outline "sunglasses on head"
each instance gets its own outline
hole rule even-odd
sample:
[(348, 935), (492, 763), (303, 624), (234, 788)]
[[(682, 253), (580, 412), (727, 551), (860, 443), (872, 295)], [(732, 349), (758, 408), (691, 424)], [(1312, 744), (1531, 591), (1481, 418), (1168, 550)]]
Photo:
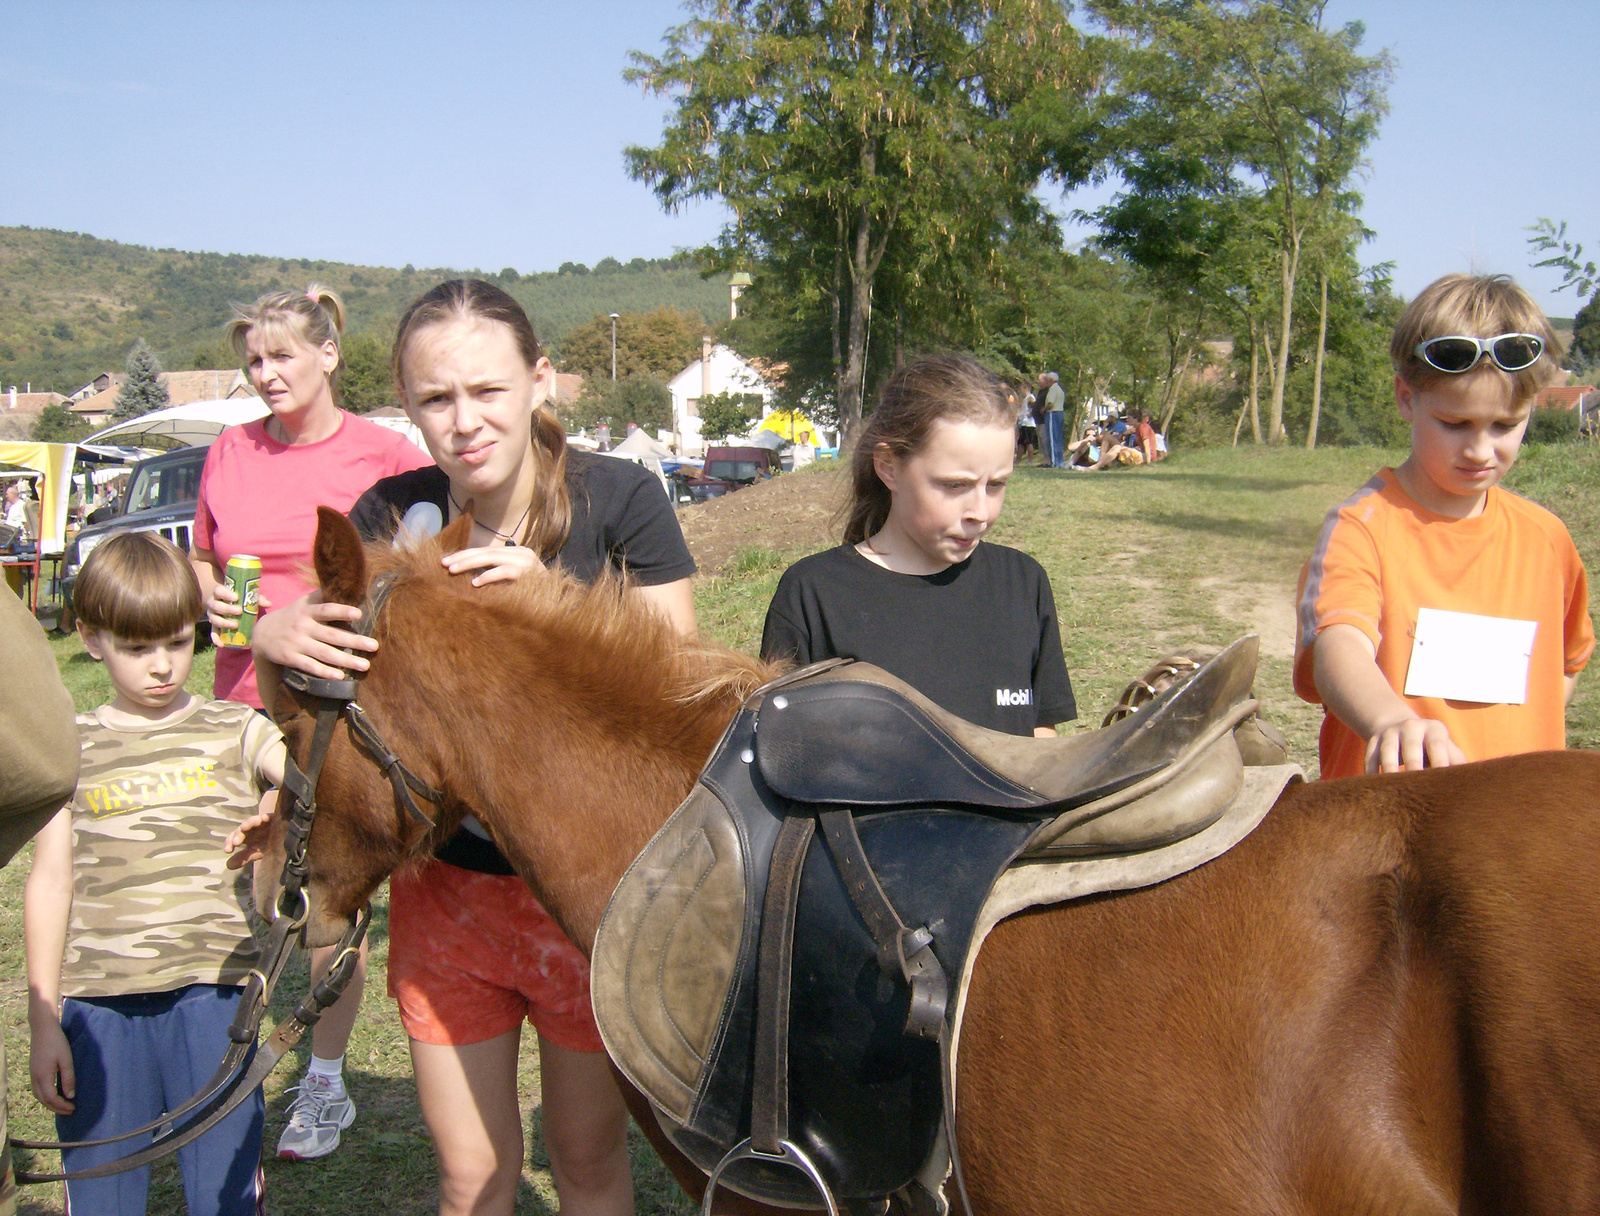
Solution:
[(1489, 338), (1455, 335), (1432, 338), (1417, 345), (1413, 353), (1436, 370), (1452, 374), (1464, 373), (1474, 368), (1482, 357), (1487, 356), (1503, 371), (1512, 373), (1527, 369), (1537, 362), (1544, 350), (1544, 340), (1536, 335), (1524, 333), (1508, 333)]

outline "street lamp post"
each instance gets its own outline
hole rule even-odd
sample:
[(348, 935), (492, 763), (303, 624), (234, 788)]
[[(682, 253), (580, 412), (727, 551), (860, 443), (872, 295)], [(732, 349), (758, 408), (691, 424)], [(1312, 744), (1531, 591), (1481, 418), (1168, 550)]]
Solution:
[(619, 316), (618, 312), (613, 312), (608, 315), (611, 323), (611, 379), (614, 383), (616, 379), (616, 327)]

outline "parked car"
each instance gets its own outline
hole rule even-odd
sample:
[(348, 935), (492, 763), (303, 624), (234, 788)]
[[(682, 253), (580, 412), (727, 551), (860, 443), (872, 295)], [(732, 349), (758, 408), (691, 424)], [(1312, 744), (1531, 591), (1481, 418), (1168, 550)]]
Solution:
[(96, 545), (109, 536), (124, 531), (155, 531), (166, 537), (185, 553), (189, 552), (200, 478), (209, 445), (177, 448), (135, 464), (126, 490), (112, 518), (84, 527), (66, 548), (62, 569), (63, 614), (59, 628), (65, 630), (73, 628), (72, 590), (81, 567)]
[(726, 494), (772, 476), (780, 470), (779, 453), (766, 448), (753, 446), (733, 447), (708, 447), (701, 473), (685, 480), (684, 486), (693, 501), (703, 501)]

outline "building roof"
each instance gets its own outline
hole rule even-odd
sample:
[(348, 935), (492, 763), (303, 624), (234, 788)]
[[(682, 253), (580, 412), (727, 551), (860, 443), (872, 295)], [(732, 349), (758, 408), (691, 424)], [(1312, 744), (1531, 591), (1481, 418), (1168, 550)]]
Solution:
[[(169, 405), (178, 406), (197, 401), (211, 401), (256, 396), (254, 389), (240, 369), (199, 369), (161, 373), (159, 378), (169, 393)], [(109, 415), (114, 412), (116, 397), (126, 377), (121, 373), (106, 373), (92, 381), (91, 385), (107, 380), (107, 385), (102, 390), (79, 400), (69, 407), (73, 413), (86, 416)]]
[(1535, 408), (1558, 408), (1569, 409), (1578, 408), (1586, 396), (1597, 391), (1595, 386), (1587, 385), (1549, 386), (1539, 392), (1535, 399)]
[(26, 414), (38, 415), (48, 405), (60, 405), (68, 400), (64, 395), (54, 392), (0, 392), (0, 413), (21, 415)]

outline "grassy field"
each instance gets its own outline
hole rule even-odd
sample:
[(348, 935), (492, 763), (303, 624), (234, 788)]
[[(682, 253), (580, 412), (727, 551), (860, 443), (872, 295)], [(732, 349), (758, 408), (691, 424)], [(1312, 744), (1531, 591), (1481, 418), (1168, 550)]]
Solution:
[[(1314, 772), (1318, 710), (1295, 699), (1290, 688), (1294, 583), (1326, 511), (1398, 454), (1368, 450), (1182, 452), (1155, 469), (1077, 475), (1039, 469), (1019, 470), (994, 538), (1034, 553), (1052, 578), (1062, 621), (1064, 644), (1082, 715), (1068, 730), (1094, 727), (1130, 677), (1167, 650), (1190, 644), (1220, 645), (1253, 630), (1264, 639), (1258, 690), (1265, 714), (1289, 735), (1296, 760)], [(338, 1153), (321, 1164), (268, 1166), (270, 1212), (295, 1214), (380, 1210), (399, 1216), (435, 1210), (432, 1154), (416, 1111), (405, 1038), (383, 989), (386, 899), (379, 895), (373, 928), (372, 977), (349, 1054), (348, 1076), (361, 1114)], [(1508, 484), (1561, 514), (1591, 570), (1600, 565), (1600, 450), (1528, 447)], [(745, 549), (717, 576), (699, 579), (695, 595), (703, 629), (740, 648), (755, 649), (768, 599), (784, 566), (810, 548), (783, 549), (768, 542)], [(17, 1134), (49, 1135), (50, 1127), (28, 1092), (20, 890), (28, 865), (26, 854), (0, 875), (0, 1000)], [(557, 1210), (539, 1132), (536, 1057), (530, 1043), (523, 1051), (522, 1088), (529, 1119), (529, 1161), (517, 1212), (552, 1213)], [(635, 1172), (641, 1214), (690, 1212), (647, 1148), (636, 1140)], [(71, 638), (55, 642), (63, 675), (82, 709), (105, 698), (104, 675)], [(1568, 715), (1572, 746), (1600, 747), (1600, 698), (1592, 675), (1584, 678)], [(182, 1210), (175, 1172), (169, 1165), (158, 1171), (151, 1212)], [(287, 1067), (268, 1082), (270, 1145), (283, 1125), (281, 1089), (295, 1079)], [(36, 1188), (25, 1199), (22, 1212), (61, 1212), (59, 1192)], [(305, 983), (303, 966), (286, 981), (271, 1016), (282, 1016)], [(203, 692), (210, 684), (210, 655), (201, 655), (190, 687)], [(823, 472), (815, 477), (818, 494), (829, 493), (835, 479)]]

